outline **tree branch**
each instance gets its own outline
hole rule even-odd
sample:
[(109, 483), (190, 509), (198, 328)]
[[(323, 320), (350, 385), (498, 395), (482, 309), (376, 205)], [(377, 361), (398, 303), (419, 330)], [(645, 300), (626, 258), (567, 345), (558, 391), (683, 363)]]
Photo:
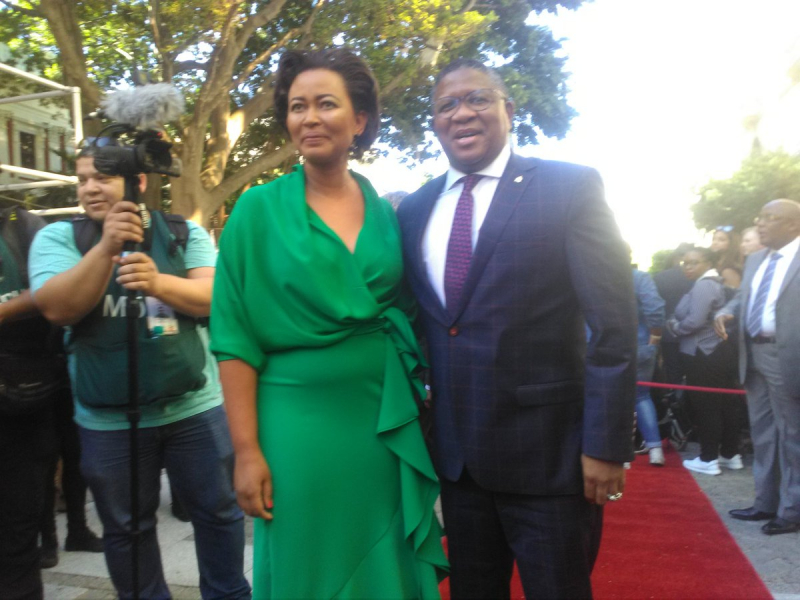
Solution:
[[(234, 56), (238, 56), (244, 48), (248, 40), (255, 30), (277, 17), (287, 0), (271, 0), (268, 5), (250, 17), (245, 21), (236, 37), (237, 39), (236, 44), (237, 50)], [(319, 0), (320, 5), (324, 0)]]
[(234, 112), (234, 116), (241, 119), (243, 124), (248, 124), (268, 110), (273, 105), (272, 82), (274, 79), (274, 74), (270, 74), (262, 83), (254, 95), (244, 104), (239, 109)]
[(175, 74), (193, 70), (197, 70), (206, 71), (208, 67), (207, 63), (203, 63), (196, 61), (184, 61), (175, 63)]
[(388, 83), (380, 89), (380, 94), (381, 98), (385, 97), (391, 94), (396, 89), (406, 76), (406, 73), (399, 73)]
[(276, 51), (282, 47), (300, 31), (300, 28), (294, 28), (286, 33), (283, 38), (264, 51), (244, 68), (238, 78), (234, 80), (231, 89), (235, 89), (240, 85), (251, 75), (255, 68), (265, 61)]
[(57, 0), (41, 0), (39, 7), (41, 14), (47, 21), (61, 54), (61, 63), (66, 85), (76, 86), (81, 89), (83, 106), (90, 109), (97, 108), (102, 95), (98, 86), (88, 76), (85, 59), (83, 52), (83, 37), (75, 13), (75, 7), (74, 3)]
[(233, 63), (229, 57), (231, 44), (236, 41), (235, 24), (240, 2), (231, 3), (224, 23), (220, 31), (219, 38), (206, 67), (207, 76), (197, 97), (194, 113), (192, 117), (192, 126), (205, 130), (206, 122), (214, 108), (222, 98), (226, 98), (228, 94)]
[(229, 196), (267, 170), (275, 167), (280, 164), (296, 152), (294, 144), (288, 143), (283, 147), (272, 152), (266, 153), (245, 167), (226, 178), (218, 185), (209, 191), (209, 195), (212, 205), (216, 206), (222, 203)]
[(255, 69), (259, 65), (270, 58), (277, 50), (285, 46), (288, 41), (299, 34), (303, 38), (309, 34), (315, 20), (325, 2), (320, 0), (313, 8), (309, 16), (301, 27), (294, 28), (288, 31), (282, 38), (282, 39), (263, 52), (244, 68), (238, 78), (234, 81), (233, 88), (239, 87)]
[(148, 9), (154, 41), (156, 47), (159, 53), (163, 54), (163, 49), (164, 38), (168, 37), (169, 35), (160, 19), (160, 0), (149, 0), (148, 5)]
[(167, 39), (171, 38), (171, 34), (164, 25), (160, 18), (160, 0), (149, 0), (148, 5), (148, 9), (155, 48), (161, 60), (163, 81), (170, 82), (174, 74), (174, 61), (171, 54), (164, 49), (165, 44)]

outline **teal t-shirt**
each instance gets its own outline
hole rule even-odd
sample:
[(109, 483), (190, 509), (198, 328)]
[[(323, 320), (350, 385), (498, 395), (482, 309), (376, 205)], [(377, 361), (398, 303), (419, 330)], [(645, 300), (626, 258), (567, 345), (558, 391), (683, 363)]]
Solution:
[[(140, 428), (157, 427), (185, 419), (220, 405), (222, 401), (217, 365), (209, 350), (209, 340), (206, 328), (198, 326), (198, 331), (205, 350), (206, 361), (203, 373), (206, 378), (206, 384), (202, 389), (188, 393), (177, 399), (172, 399), (141, 406)], [(83, 257), (75, 244), (72, 222), (63, 221), (48, 225), (36, 235), (29, 254), (29, 268), (30, 288), (33, 295), (51, 278), (76, 266)], [(73, 394), (75, 402), (75, 421), (82, 427), (94, 430), (121, 430), (129, 427), (125, 409), (88, 407), (80, 402), (73, 383)], [(215, 266), (216, 254), (210, 238), (203, 228), (188, 220), (189, 234), (185, 255), (186, 269)], [(71, 380), (75, 381), (76, 362), (73, 355), (69, 355), (68, 364)]]

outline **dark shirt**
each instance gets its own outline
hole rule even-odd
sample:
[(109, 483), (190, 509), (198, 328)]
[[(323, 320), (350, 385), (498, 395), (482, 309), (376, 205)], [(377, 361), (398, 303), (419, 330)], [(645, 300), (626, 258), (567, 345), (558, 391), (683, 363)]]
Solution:
[[(667, 319), (673, 316), (676, 307), (681, 299), (691, 288), (693, 282), (685, 277), (681, 268), (676, 266), (653, 275), (653, 279), (659, 294), (665, 303), (665, 312)], [(677, 343), (674, 337), (666, 330), (661, 343)]]

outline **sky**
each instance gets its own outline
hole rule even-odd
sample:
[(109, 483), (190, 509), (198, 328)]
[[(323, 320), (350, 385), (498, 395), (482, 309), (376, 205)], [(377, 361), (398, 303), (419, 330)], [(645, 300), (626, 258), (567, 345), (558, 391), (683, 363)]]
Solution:
[[(800, 152), (800, 103), (790, 116), (775, 108), (790, 86), (786, 70), (800, 57), (800, 0), (596, 0), (576, 10), (530, 17), (530, 22), (547, 26), (562, 43), (570, 86), (569, 104), (579, 112), (564, 140), (542, 139), (539, 145), (514, 149), (523, 155), (581, 163), (597, 168), (605, 180), (606, 197), (624, 236), (633, 248), (635, 261), (646, 267), (653, 252), (677, 246), (679, 242), (708, 243), (708, 236), (694, 227), (689, 206), (698, 200), (697, 190), (712, 178), (730, 178), (750, 151), (753, 136), (745, 131), (744, 122), (749, 115), (766, 112), (772, 116), (768, 124), (777, 144), (796, 133), (791, 150)], [(430, 161), (410, 170), (389, 156), (363, 171), (381, 193), (397, 190), (413, 191), (430, 175), (440, 175), (447, 167), (446, 159)], [(795, 118), (790, 132), (784, 118)]]

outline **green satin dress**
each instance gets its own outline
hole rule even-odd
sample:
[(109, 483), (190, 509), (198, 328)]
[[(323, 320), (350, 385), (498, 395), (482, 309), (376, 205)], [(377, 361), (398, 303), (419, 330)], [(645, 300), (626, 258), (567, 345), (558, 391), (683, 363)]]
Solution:
[(392, 208), (378, 196), (367, 180), (355, 174), (365, 198), (365, 220), (353, 254), (305, 202), (305, 178), (300, 165), (292, 173), (245, 193), (239, 200), (221, 238), (211, 319), (212, 349), (220, 360), (241, 359), (258, 371), (258, 428), (260, 445), (272, 471), (274, 487), (274, 520), (255, 522), (253, 583), (254, 599), (401, 598), (439, 598), (438, 583), (447, 567), (433, 506), (439, 487), (422, 437), (413, 395), (422, 384), (412, 375), (421, 363), (419, 349), (403, 308), (400, 234)]

